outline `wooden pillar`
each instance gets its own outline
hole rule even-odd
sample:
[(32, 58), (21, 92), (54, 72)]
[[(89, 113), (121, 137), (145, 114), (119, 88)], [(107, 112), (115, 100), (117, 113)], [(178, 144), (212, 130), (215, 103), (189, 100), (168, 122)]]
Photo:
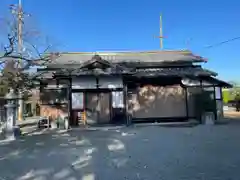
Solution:
[(223, 102), (223, 99), (222, 88), (223, 87), (219, 86), (220, 94), (220, 100), (222, 100)]
[(184, 90), (185, 88), (185, 96), (186, 110), (186, 114), (188, 121), (189, 119), (189, 111), (188, 98), (188, 88), (185, 86)]
[(69, 77), (68, 92), (68, 118), (70, 126), (72, 123), (72, 117), (73, 119), (72, 114), (72, 79), (73, 78)]
[(220, 96), (221, 104), (221, 115), (222, 117), (221, 118), (225, 117), (224, 116), (224, 108), (223, 110), (224, 106), (223, 97), (222, 91), (222, 87), (219, 85)]
[(217, 106), (216, 93), (215, 85), (213, 85), (214, 91), (214, 96), (215, 108), (214, 112), (215, 120), (217, 120)]
[(44, 90), (42, 81), (40, 81), (39, 94), (39, 102), (38, 100), (39, 106), (39, 116), (43, 116), (42, 109), (43, 108), (42, 105), (43, 103), (42, 98), (43, 88)]
[[(204, 89), (203, 91), (203, 87), (202, 78), (200, 81), (201, 93), (203, 93)], [(201, 113), (200, 118), (200, 123), (203, 123), (202, 115), (202, 111)], [(198, 110), (197, 109), (197, 111), (198, 111)]]
[[(100, 119), (100, 115), (99, 108), (101, 106), (100, 103), (100, 93), (101, 92), (97, 91), (97, 122), (98, 124), (100, 120), (98, 119)], [(100, 90), (99, 89), (99, 77), (98, 76), (94, 76), (96, 77), (96, 89)]]
[[(113, 120), (113, 108), (112, 104), (113, 100), (113, 94), (114, 90), (111, 89), (109, 93), (110, 93), (109, 98), (109, 107), (110, 119), (111, 123)], [(115, 92), (116, 92), (116, 91), (115, 90)]]
[(122, 84), (124, 85), (123, 91), (124, 93), (124, 108), (126, 120), (126, 125), (130, 125), (131, 124), (131, 120), (129, 116), (128, 109), (128, 92), (127, 83)]

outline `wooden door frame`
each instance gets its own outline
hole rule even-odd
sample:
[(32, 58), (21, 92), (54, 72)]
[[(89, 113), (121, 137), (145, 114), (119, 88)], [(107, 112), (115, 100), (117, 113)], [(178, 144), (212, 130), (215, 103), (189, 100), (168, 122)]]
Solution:
[[(112, 92), (117, 92), (122, 91), (124, 94), (124, 107), (125, 105), (124, 110), (126, 107), (126, 103), (125, 90), (124, 88), (117, 88), (113, 89), (105, 88), (98, 88), (94, 89), (71, 89), (71, 93), (73, 93), (82, 92), (83, 94), (83, 111), (87, 110), (86, 109), (86, 93), (96, 93), (98, 97), (100, 93), (109, 93), (109, 113), (110, 119), (109, 123), (111, 123), (113, 116), (112, 98)], [(97, 116), (97, 122), (99, 122), (99, 113)], [(71, 111), (75, 110), (74, 109), (73, 110), (71, 106)], [(72, 104), (72, 98), (70, 103)], [(99, 96), (98, 99), (99, 101)], [(125, 112), (126, 114), (126, 111)]]

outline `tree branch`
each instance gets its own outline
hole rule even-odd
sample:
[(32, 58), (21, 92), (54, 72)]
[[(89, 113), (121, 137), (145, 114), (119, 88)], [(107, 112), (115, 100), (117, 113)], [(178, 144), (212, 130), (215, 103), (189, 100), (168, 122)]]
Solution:
[[(8, 41), (6, 46), (4, 46), (4, 53), (0, 57), (0, 68), (2, 65), (2, 78), (7, 82), (7, 86), (13, 87), (15, 89), (26, 90), (34, 86), (34, 81), (38, 76), (42, 75), (38, 73), (31, 75), (26, 71), (30, 70), (34, 66), (43, 66), (48, 63), (59, 57), (59, 53), (47, 53), (52, 46), (47, 43), (47, 47), (41, 53), (39, 49), (43, 49), (36, 46), (38, 45), (33, 45), (33, 43), (29, 43), (26, 37), (22, 38), (24, 47), (27, 45), (27, 49), (26, 49), (20, 53), (18, 51), (18, 27), (16, 17), (12, 17), (14, 18), (10, 21), (6, 21), (7, 23), (8, 34), (7, 39)], [(22, 32), (22, 35), (28, 36), (32, 34), (30, 33)], [(33, 40), (37, 40), (34, 37)], [(39, 46), (42, 47), (42, 45)]]

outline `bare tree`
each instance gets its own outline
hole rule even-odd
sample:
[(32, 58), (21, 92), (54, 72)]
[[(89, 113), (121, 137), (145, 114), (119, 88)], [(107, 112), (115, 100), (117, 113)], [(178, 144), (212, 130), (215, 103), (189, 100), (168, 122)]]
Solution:
[[(39, 47), (37, 42), (28, 41), (28, 38), (31, 37), (37, 39), (38, 34), (35, 30), (33, 31), (23, 28), (19, 33), (19, 23), (22, 23), (25, 27), (24, 23), (24, 19), (20, 17), (20, 19), (13, 14), (9, 20), (2, 18), (2, 22), (4, 22), (7, 27), (6, 41), (6, 43), (3, 47), (3, 52), (0, 56), (0, 67), (2, 71), (2, 77), (8, 86), (16, 90), (17, 89), (23, 92), (32, 88), (34, 84), (34, 79), (41, 74), (35, 73), (30, 73), (33, 67), (38, 66), (43, 66), (47, 63), (56, 59), (59, 55), (59, 53), (51, 53), (52, 47), (53, 47), (48, 41), (44, 48), (42, 44)], [(23, 41), (21, 43), (21, 51), (19, 51), (19, 41)]]

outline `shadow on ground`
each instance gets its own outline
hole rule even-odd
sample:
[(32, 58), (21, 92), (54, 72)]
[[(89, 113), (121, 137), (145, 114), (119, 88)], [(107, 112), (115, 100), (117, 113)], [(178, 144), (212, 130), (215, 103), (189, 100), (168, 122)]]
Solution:
[(64, 131), (34, 130), (23, 137), (13, 142), (0, 142), (0, 179), (9, 180), (31, 180), (35, 179), (40, 180), (106, 180), (110, 179), (119, 180), (132, 180), (143, 179), (154, 180), (158, 179), (171, 180), (213, 179), (224, 180), (228, 179), (239, 180), (240, 172), (239, 173), (240, 161), (240, 144), (238, 143), (240, 136), (240, 122), (233, 121), (223, 126), (200, 125), (194, 127), (170, 128), (155, 126), (138, 127), (132, 128), (132, 127), (109, 130), (83, 131), (78, 129), (74, 129), (68, 132)]
[(86, 131), (82, 132), (78, 130), (66, 131), (55, 131), (46, 129), (44, 130), (33, 130), (14, 142), (3, 141), (0, 145), (0, 168), (1, 170), (0, 177), (5, 180), (15, 179), (22, 180), (38, 179), (77, 180), (83, 179), (84, 180), (96, 180), (94, 169), (98, 168), (95, 166), (103, 166), (102, 162), (110, 168), (124, 166), (127, 162), (129, 158), (126, 154), (126, 147), (120, 139), (127, 135), (118, 130), (108, 131), (107, 133), (103, 131), (98, 133), (97, 134), (91, 131)]

